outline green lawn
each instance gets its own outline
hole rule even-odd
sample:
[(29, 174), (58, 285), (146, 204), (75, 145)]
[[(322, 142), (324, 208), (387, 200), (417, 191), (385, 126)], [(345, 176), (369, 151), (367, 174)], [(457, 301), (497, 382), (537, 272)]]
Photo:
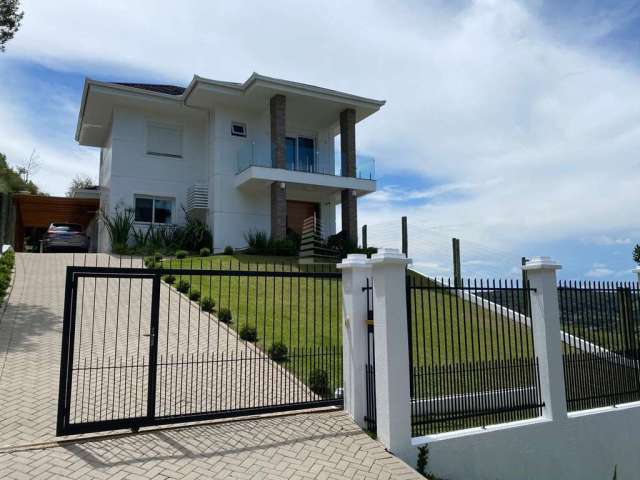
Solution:
[(15, 255), (13, 251), (7, 251), (4, 255), (0, 256), (0, 305), (2, 305), (2, 302), (10, 283), (11, 275), (12, 270), (15, 262)]
[[(328, 373), (332, 389), (341, 385), (341, 345), (342, 288), (340, 279), (332, 278), (267, 276), (199, 275), (192, 274), (177, 277), (176, 282), (182, 279), (187, 280), (192, 288), (200, 291), (202, 297), (209, 297), (215, 301), (217, 311), (227, 307), (232, 313), (231, 327), (239, 333), (246, 327), (255, 327), (258, 335), (257, 345), (264, 350), (268, 350), (276, 342), (284, 343), (288, 349), (288, 359), (284, 364), (305, 381), (314, 369), (322, 369)], [(336, 272), (335, 265), (297, 265), (297, 258), (240, 255), (231, 257), (222, 255), (202, 258), (192, 257), (182, 260), (173, 259), (162, 261), (163, 268), (176, 268), (198, 270), (206, 269), (227, 271), (324, 272)]]
[[(187, 280), (192, 287), (215, 301), (216, 309), (229, 308), (233, 317), (232, 328), (239, 332), (246, 326), (255, 327), (258, 333), (257, 345), (266, 350), (275, 342), (283, 342), (290, 351), (289, 367), (303, 378), (316, 366), (330, 373), (332, 386), (339, 386), (341, 379), (341, 283), (338, 279), (238, 276), (202, 276), (190, 274), (179, 278)], [(446, 291), (440, 290), (412, 290), (411, 303), (412, 352), (414, 366), (419, 369), (414, 372), (432, 393), (475, 391), (479, 389), (531, 385), (531, 375), (515, 375), (523, 370), (522, 366), (507, 367), (494, 364), (490, 374), (479, 381), (473, 375), (455, 374), (456, 380), (443, 389), (438, 378), (446, 373), (432, 369), (426, 382), (424, 368), (446, 365), (471, 365), (488, 361), (507, 361), (530, 358), (533, 354), (530, 328), (502, 316), (496, 309), (485, 309)], [(161, 264), (166, 268), (265, 271), (337, 271), (333, 265), (317, 266), (297, 265), (297, 258), (241, 255), (233, 256), (190, 257), (183, 260), (166, 260)], [(431, 281), (417, 274), (413, 275), (424, 285)]]

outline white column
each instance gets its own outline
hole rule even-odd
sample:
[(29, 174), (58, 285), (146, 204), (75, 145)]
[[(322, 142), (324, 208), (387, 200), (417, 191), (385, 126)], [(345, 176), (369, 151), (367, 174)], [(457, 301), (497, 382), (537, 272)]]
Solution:
[(357, 254), (350, 254), (337, 267), (342, 270), (343, 314), (342, 334), (343, 340), (343, 374), (344, 408), (351, 418), (364, 429), (365, 424), (364, 419), (366, 411), (365, 365), (367, 361), (368, 338), (367, 325), (367, 293), (361, 289), (366, 286), (367, 278), (371, 278), (371, 267), (367, 262), (367, 255)]
[(411, 442), (410, 381), (407, 320), (406, 297), (406, 266), (412, 262), (396, 249), (382, 249), (372, 257), (369, 263), (373, 266), (374, 327), (377, 421), (377, 437), (389, 451), (403, 458), (407, 456), (407, 448)]
[(531, 294), (531, 317), (535, 351), (539, 361), (540, 381), (542, 401), (546, 404), (543, 410), (543, 417), (555, 420), (561, 420), (567, 416), (565, 384), (564, 377), (560, 328), (560, 319), (556, 272), (562, 266), (547, 257), (534, 257), (523, 266), (532, 289)]
[(637, 282), (640, 283), (640, 266), (632, 270), (637, 276)]

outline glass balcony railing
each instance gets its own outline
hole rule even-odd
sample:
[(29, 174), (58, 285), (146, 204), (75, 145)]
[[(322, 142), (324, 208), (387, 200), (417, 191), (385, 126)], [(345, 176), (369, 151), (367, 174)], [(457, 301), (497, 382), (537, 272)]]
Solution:
[[(342, 176), (340, 154), (337, 153), (334, 160), (334, 165), (328, 166), (320, 160), (318, 153), (316, 151), (313, 160), (306, 159), (302, 161), (297, 160), (288, 162), (286, 168), (287, 170), (338, 176)], [(238, 152), (236, 173), (240, 173), (252, 166), (272, 168), (271, 158), (268, 158), (261, 155), (257, 155), (255, 143), (251, 142), (246, 142)], [(356, 155), (356, 168), (355, 177), (360, 179), (375, 180), (375, 160), (373, 157), (364, 155)]]

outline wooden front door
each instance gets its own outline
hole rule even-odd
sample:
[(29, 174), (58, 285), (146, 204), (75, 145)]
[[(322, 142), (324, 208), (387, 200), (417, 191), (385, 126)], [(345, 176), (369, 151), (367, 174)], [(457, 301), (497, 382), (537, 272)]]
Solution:
[(295, 201), (287, 201), (287, 229), (290, 229), (300, 235), (302, 234), (302, 227), (305, 219), (314, 215), (314, 212), (318, 218), (319, 216), (319, 204), (311, 202)]

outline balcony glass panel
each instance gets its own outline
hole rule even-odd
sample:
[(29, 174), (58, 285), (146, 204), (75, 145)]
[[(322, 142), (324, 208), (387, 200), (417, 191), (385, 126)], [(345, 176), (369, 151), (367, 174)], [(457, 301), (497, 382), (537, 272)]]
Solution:
[[(313, 139), (304, 137), (287, 137), (285, 145), (286, 168), (290, 170), (329, 175), (341, 176), (341, 161), (340, 152), (336, 153), (334, 167), (328, 162), (322, 162), (315, 148), (315, 143)], [(238, 152), (236, 173), (240, 173), (252, 166), (276, 168), (272, 165), (270, 156), (256, 155), (255, 145), (251, 142), (247, 142)], [(356, 155), (356, 178), (370, 180), (375, 180), (375, 160), (372, 156)]]

